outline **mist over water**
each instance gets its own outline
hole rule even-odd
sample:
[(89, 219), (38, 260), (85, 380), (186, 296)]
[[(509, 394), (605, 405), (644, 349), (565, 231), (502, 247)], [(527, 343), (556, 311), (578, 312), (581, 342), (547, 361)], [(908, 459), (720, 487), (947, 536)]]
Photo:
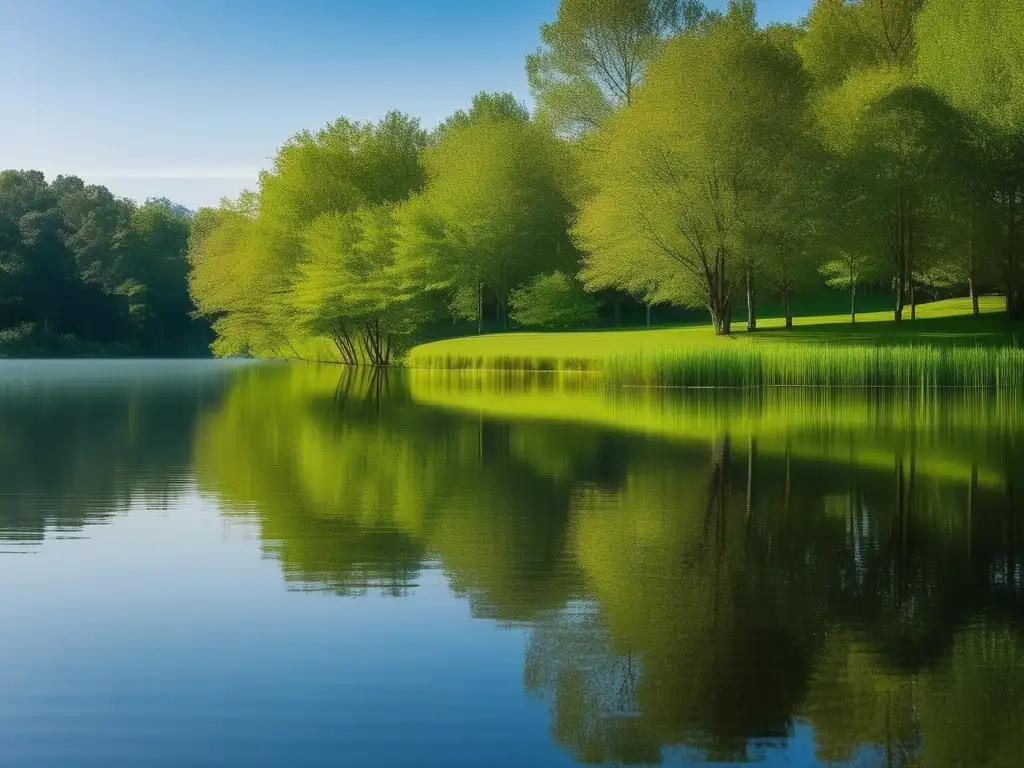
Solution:
[(0, 364), (0, 687), (0, 763), (23, 766), (217, 765), (540, 766), (719, 763), (1013, 766), (1024, 754), (1024, 479), (1024, 407), (1016, 393), (783, 390), (673, 391), (606, 389), (572, 377), (354, 373), (333, 365), (104, 362)]

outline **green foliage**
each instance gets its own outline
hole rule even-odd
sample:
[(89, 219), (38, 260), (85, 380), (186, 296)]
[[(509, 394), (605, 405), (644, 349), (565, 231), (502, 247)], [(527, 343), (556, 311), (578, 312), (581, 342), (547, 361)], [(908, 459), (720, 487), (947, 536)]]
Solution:
[(486, 110), (454, 124), (445, 133), (443, 140), (424, 155), (429, 180), (421, 195), (413, 198), (400, 214), (400, 258), (426, 286), (448, 289), (453, 297), (451, 309), (459, 317), (480, 319), (480, 295), (485, 287), (495, 296), (499, 315), (503, 314), (510, 290), (546, 269), (572, 263), (574, 253), (567, 233), (571, 208), (566, 192), (572, 170), (572, 157), (559, 140), (517, 115), (497, 114)]
[(104, 186), (86, 185), (77, 177), (59, 176), (48, 184), (41, 173), (30, 171), (5, 171), (0, 174), (0, 284), (0, 328), (10, 328), (17, 339), (31, 339), (27, 345), (15, 340), (5, 345), (8, 355), (19, 349), (28, 354), (88, 354), (104, 348), (112, 354), (131, 353), (146, 356), (202, 355), (209, 341), (208, 326), (189, 317), (193, 309), (186, 290), (186, 247), (191, 221), (189, 212), (165, 200), (150, 201), (140, 207), (126, 200), (115, 198)]
[(770, 217), (767, 210), (779, 190), (777, 170), (803, 142), (807, 86), (796, 52), (778, 44), (778, 39), (753, 30), (745, 22), (729, 18), (705, 35), (676, 37), (652, 67), (633, 107), (613, 117), (599, 136), (589, 170), (595, 194), (583, 203), (574, 233), (585, 256), (584, 281), (589, 290), (616, 287), (652, 301), (691, 307), (706, 306), (719, 332), (728, 332), (730, 300), (747, 264), (755, 259)]
[(913, 67), (916, 46), (916, 22), (924, 2), (919, 0), (816, 0), (808, 16), (807, 33), (797, 45), (808, 70), (818, 83), (827, 88), (837, 87), (852, 75), (875, 70), (898, 70)]
[(513, 291), (510, 299), (511, 319), (518, 325), (530, 327), (563, 328), (584, 326), (595, 321), (597, 316), (597, 301), (583, 290), (582, 286), (571, 280), (562, 272), (556, 271), (548, 274), (539, 275), (520, 289)]
[(197, 219), (197, 234), (190, 243), (190, 291), (200, 314), (212, 318), (218, 337), (213, 350), (220, 355), (249, 354), (300, 358), (298, 348), (317, 335), (328, 335), (345, 363), (366, 360), (385, 365), (411, 327), (407, 298), (415, 292), (395, 266), (393, 207), (421, 188), (426, 178), (421, 156), (428, 139), (416, 120), (394, 112), (375, 124), (338, 120), (317, 133), (303, 132), (289, 140), (275, 158), (273, 169), (261, 175), (259, 193), (245, 192), (237, 202), (225, 202), (217, 212), (202, 212)]
[(512, 93), (482, 92), (430, 132), (399, 111), (373, 123), (343, 119), (287, 139), (255, 190), (194, 215), (162, 198), (137, 206), (72, 176), (47, 181), (35, 172), (4, 172), (0, 183), (0, 328), (30, 323), (42, 330), (102, 342), (125, 339), (136, 352), (155, 354), (202, 344), (205, 321), (213, 325), (215, 353), (385, 363), (416, 340), (459, 330), (458, 320), (474, 320), (481, 333), (486, 312), (496, 326), (562, 327), (596, 321), (595, 305), (572, 281), (618, 306), (626, 295), (644, 304), (708, 310), (717, 333), (728, 334), (745, 286), (749, 330), (757, 325), (757, 296), (764, 291), (782, 301), (786, 329), (800, 325), (793, 298), (827, 286), (849, 290), (854, 317), (859, 286), (895, 293), (895, 318), (914, 317), (922, 295), (1003, 293), (1011, 320), (1024, 316), (1024, 50), (1016, 31), (1020, 1), (816, 0), (803, 24), (758, 26), (753, 0), (730, 0), (723, 11), (710, 11), (700, 0), (560, 0), (556, 19), (541, 27), (541, 47), (526, 58), (535, 114)]

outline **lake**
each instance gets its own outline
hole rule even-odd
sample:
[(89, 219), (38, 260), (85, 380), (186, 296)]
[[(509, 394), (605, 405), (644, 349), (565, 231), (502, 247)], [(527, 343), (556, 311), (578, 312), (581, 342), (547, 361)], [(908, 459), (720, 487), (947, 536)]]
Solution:
[(0, 365), (0, 764), (15, 766), (538, 766), (684, 764), (1007, 766), (1024, 764), (1024, 399), (1019, 392), (611, 391), (586, 378), (426, 374), (375, 375), (329, 366), (209, 362), (7, 362)]

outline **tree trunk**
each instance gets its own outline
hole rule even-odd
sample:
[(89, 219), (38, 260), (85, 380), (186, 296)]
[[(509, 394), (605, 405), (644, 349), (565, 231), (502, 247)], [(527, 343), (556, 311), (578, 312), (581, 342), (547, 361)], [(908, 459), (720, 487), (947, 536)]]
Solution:
[(646, 327), (650, 328), (651, 324), (651, 308), (650, 304), (646, 304)]
[(1021, 295), (1019, 253), (1018, 255), (1017, 189), (1010, 190), (1009, 199), (1008, 243), (1005, 283), (1006, 309), (1007, 319), (1016, 320), (1024, 319), (1024, 302)]
[(976, 290), (973, 275), (968, 275), (968, 279), (969, 293), (972, 305), (972, 313), (974, 317), (979, 317), (980, 315), (979, 299)]
[(477, 300), (477, 314), (478, 328), (477, 333), (482, 335), (483, 315), (483, 284), (481, 281), (478, 285)]
[(785, 316), (785, 329), (793, 329), (793, 317), (791, 303), (791, 291), (787, 288), (784, 292)]
[(913, 226), (913, 208), (911, 203), (908, 203), (908, 220), (907, 227), (908, 237), (906, 257), (905, 261), (910, 294), (911, 312), (911, 319), (916, 321), (916, 281), (914, 275), (915, 266), (914, 259)]
[(856, 283), (851, 280), (851, 323), (856, 325)]
[(905, 276), (901, 270), (897, 277), (896, 291), (897, 295), (896, 306), (894, 316), (895, 322), (900, 323), (903, 318), (904, 300), (906, 287), (905, 280)]
[(724, 306), (724, 314), (722, 324), (722, 335), (730, 335), (731, 333), (732, 314), (731, 307), (731, 300), (726, 300)]
[(756, 331), (756, 298), (752, 268), (747, 268), (746, 275), (747, 313), (747, 331), (750, 332)]

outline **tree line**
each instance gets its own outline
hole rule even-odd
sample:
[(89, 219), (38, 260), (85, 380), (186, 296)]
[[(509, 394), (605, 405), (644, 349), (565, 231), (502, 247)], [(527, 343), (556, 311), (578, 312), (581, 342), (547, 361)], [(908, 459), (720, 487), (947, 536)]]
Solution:
[(212, 333), (207, 321), (192, 317), (195, 311), (187, 290), (187, 249), (192, 212), (165, 199), (152, 199), (141, 205), (115, 196), (104, 186), (88, 185), (75, 176), (59, 176), (48, 182), (40, 171), (5, 170), (0, 173), (0, 356), (37, 356), (86, 354), (162, 356), (207, 355)]
[(541, 26), (541, 46), (525, 60), (536, 108), (532, 113), (510, 94), (483, 93), (431, 131), (397, 110), (375, 123), (344, 120), (289, 138), (253, 191), (198, 213), (191, 232), (189, 290), (199, 312), (213, 323), (215, 353), (304, 357), (313, 339), (329, 339), (341, 360), (385, 365), (429, 324), (471, 322), (481, 331), (488, 311), (499, 326), (570, 327), (593, 323), (600, 304), (631, 297), (642, 303), (705, 310), (718, 333), (731, 333), (733, 317), (745, 309), (747, 330), (757, 329), (759, 296), (779, 300), (791, 327), (794, 297), (828, 287), (847, 291), (854, 322), (859, 288), (891, 291), (894, 320), (914, 318), (921, 296), (960, 292), (975, 299), (984, 291), (1004, 294), (1010, 319), (1024, 316), (1024, 40), (1016, 32), (1024, 0), (817, 0), (801, 24), (758, 25), (753, 0), (731, 0), (723, 13), (694, 0), (561, 0), (556, 21)]

